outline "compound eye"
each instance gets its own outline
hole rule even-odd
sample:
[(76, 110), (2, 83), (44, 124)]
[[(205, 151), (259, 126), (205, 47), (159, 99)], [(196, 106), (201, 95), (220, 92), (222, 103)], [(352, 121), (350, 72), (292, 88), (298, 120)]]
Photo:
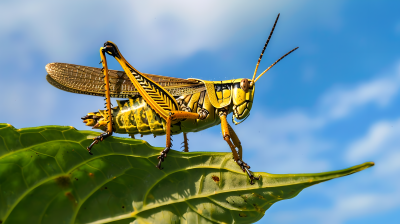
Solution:
[(243, 91), (247, 93), (249, 88), (249, 80), (247, 79), (242, 79), (240, 83), (240, 86)]

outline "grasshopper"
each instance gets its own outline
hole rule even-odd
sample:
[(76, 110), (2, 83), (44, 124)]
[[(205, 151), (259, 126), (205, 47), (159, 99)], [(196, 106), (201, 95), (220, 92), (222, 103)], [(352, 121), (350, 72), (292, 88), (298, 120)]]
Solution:
[[(125, 133), (134, 138), (135, 134), (145, 135), (149, 134), (158, 135), (166, 135), (166, 147), (160, 154), (156, 167), (160, 169), (171, 148), (171, 135), (184, 133), (184, 151), (188, 151), (186, 133), (200, 131), (216, 125), (221, 124), (222, 136), (229, 146), (232, 152), (234, 160), (249, 177), (252, 184), (261, 177), (255, 177), (250, 170), (250, 166), (242, 160), (242, 145), (236, 134), (227, 121), (227, 115), (233, 113), (232, 120), (236, 125), (242, 122), (249, 116), (254, 97), (255, 84), (260, 77), (282, 59), (297, 49), (293, 49), (277, 60), (256, 78), (256, 74), (263, 55), (273, 33), (279, 17), (279, 13), (259, 58), (251, 80), (244, 78), (220, 81), (209, 81), (198, 79), (184, 79), (148, 74), (140, 72), (127, 62), (115, 44), (108, 40), (100, 50), (102, 69), (63, 63), (51, 63), (46, 65), (48, 82), (54, 86), (65, 91), (82, 94), (86, 94), (105, 97), (105, 109), (98, 112), (89, 113), (82, 118), (85, 124), (105, 131), (93, 139), (93, 141), (87, 148), (90, 154), (94, 145), (115, 133)], [(106, 53), (114, 57), (122, 67), (124, 71), (109, 70), (107, 66)], [(117, 100), (118, 106), (111, 108), (110, 97), (126, 98), (126, 100)]]

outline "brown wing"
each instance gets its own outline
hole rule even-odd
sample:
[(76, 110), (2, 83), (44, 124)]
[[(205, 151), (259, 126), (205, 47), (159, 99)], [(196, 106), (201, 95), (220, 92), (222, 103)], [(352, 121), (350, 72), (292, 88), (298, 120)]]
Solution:
[[(99, 96), (104, 96), (104, 86), (103, 73), (100, 68), (90, 67), (64, 63), (50, 63), (45, 66), (48, 74), (46, 78), (49, 83), (62, 90), (75, 93)], [(157, 83), (174, 96), (178, 96), (190, 94), (205, 90), (204, 84), (196, 80), (191, 80), (141, 73)], [(117, 98), (126, 98), (129, 96), (139, 95), (139, 94), (124, 71), (109, 70), (111, 97)]]

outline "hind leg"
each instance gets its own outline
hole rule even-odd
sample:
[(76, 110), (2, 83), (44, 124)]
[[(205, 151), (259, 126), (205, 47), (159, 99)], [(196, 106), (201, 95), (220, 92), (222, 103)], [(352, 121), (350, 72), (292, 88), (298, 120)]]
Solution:
[(183, 152), (184, 151), (185, 152), (189, 152), (188, 146), (188, 142), (187, 133), (183, 133), (184, 141), (182, 142), (183, 146), (180, 148), (184, 148)]
[(107, 63), (105, 55), (106, 50), (107, 52), (107, 47), (101, 47), (100, 50), (101, 62), (103, 66), (102, 70), (104, 75), (105, 89), (105, 93), (106, 99), (105, 97), (106, 105), (106, 116), (105, 118), (107, 122), (107, 127), (106, 132), (105, 132), (93, 139), (93, 141), (87, 148), (88, 152), (92, 155), (91, 151), (92, 147), (100, 141), (102, 141), (106, 138), (112, 135), (113, 131), (111, 106), (110, 95), (110, 87), (108, 70)]
[(203, 119), (204, 116), (196, 113), (194, 113), (183, 111), (171, 111), (167, 119), (166, 126), (166, 148), (161, 152), (159, 158), (158, 156), (159, 161), (157, 166), (155, 166), (159, 169), (163, 169), (161, 167), (161, 163), (164, 162), (164, 161), (167, 156), (167, 154), (170, 150), (172, 145), (171, 142), (171, 125), (172, 121), (182, 119)]

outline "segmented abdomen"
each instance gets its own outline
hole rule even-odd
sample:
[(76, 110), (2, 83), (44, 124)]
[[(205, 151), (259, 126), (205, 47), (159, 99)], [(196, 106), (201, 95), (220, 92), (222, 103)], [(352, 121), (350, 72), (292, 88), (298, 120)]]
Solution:
[(149, 107), (142, 97), (138, 97), (128, 100), (118, 101), (118, 108), (114, 108), (113, 112), (114, 118), (114, 124), (115, 132), (120, 133), (139, 134), (148, 135), (146, 134), (165, 135), (165, 121)]
[[(125, 134), (141, 134), (145, 135), (149, 134), (158, 135), (165, 135), (165, 131), (166, 121), (159, 116), (144, 100), (142, 97), (137, 97), (129, 100), (118, 101), (118, 107), (113, 109), (114, 124), (115, 132)], [(208, 114), (205, 120), (184, 120), (174, 124), (171, 127), (171, 134), (178, 134), (184, 132), (196, 132), (218, 124), (221, 122), (217, 115), (216, 110), (209, 101), (206, 90), (198, 93), (187, 95), (178, 99), (178, 103), (180, 107), (180, 110), (184, 110), (196, 113), (201, 110), (207, 110)]]

